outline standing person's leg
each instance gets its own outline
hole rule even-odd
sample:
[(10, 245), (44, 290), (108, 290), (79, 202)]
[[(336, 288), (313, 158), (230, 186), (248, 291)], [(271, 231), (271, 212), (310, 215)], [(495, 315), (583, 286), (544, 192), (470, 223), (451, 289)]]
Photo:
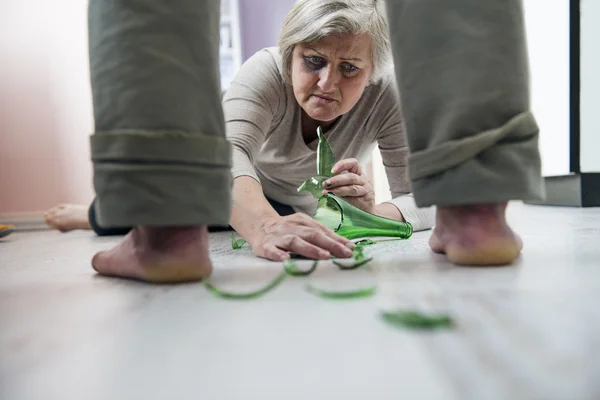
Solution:
[(540, 199), (544, 194), (538, 147), (538, 128), (529, 108), (529, 75), (522, 5), (520, 0), (387, 0), (392, 45), (410, 152), (409, 164), (411, 180), (416, 201), (419, 206), (438, 205), (436, 225), (429, 244), (435, 252), (446, 253), (451, 261), (461, 264), (508, 264), (518, 256), (523, 243), (505, 222), (506, 202), (513, 199)]
[(210, 275), (212, 268), (208, 252), (209, 247), (207, 225), (225, 225), (229, 222), (231, 198), (230, 146), (225, 137), (224, 119), (220, 99), (220, 83), (218, 66), (220, 1), (215, 0), (89, 0), (90, 63), (96, 133), (91, 137), (92, 157), (94, 164), (94, 183), (97, 195), (95, 210), (98, 221), (104, 227), (134, 227), (121, 244), (111, 250), (97, 254), (92, 261), (93, 267), (102, 274), (128, 277), (157, 282), (182, 281), (200, 279)]

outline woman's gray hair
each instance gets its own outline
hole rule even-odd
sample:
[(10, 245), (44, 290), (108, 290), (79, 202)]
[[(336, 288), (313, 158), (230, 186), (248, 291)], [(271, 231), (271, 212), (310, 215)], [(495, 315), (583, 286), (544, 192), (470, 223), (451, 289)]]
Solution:
[(384, 0), (299, 0), (288, 14), (283, 24), (278, 44), (283, 66), (283, 77), (286, 82), (291, 84), (291, 68), (293, 53), (295, 46), (302, 43), (309, 44), (315, 43), (326, 37), (350, 34), (356, 35), (366, 33), (370, 34), (372, 44), (371, 48), (373, 64), (373, 70), (370, 82), (374, 82), (380, 79), (391, 64), (392, 59), (390, 46), (388, 26), (385, 8)]

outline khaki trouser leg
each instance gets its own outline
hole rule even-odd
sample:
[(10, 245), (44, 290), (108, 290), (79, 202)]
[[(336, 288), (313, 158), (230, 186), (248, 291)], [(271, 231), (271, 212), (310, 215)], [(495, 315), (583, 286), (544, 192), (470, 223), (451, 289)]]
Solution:
[(94, 165), (94, 185), (97, 193), (96, 210), (99, 223), (104, 227), (147, 225), (163, 226), (208, 225), (228, 225), (231, 200), (231, 149), (225, 138), (225, 127), (220, 98), (219, 59), (219, 24), (220, 4), (219, 0), (89, 0), (89, 26), (90, 64), (96, 132), (91, 137), (92, 158)]
[(544, 192), (538, 143), (538, 127), (529, 108), (529, 74), (522, 5), (520, 0), (386, 0), (396, 69), (410, 151), (409, 166), (412, 185), (416, 201), (419, 206), (468, 204), (502, 202), (514, 199), (530, 200), (543, 198)]

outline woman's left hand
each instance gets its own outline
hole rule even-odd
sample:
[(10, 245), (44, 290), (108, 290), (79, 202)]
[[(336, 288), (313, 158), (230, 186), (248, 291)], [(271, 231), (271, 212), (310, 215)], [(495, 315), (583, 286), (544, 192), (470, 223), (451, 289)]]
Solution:
[[(353, 205), (369, 213), (375, 214), (375, 195), (372, 183), (363, 174), (362, 169), (358, 161), (353, 158), (339, 160), (332, 168), (333, 174), (340, 174), (327, 179), (323, 184), (324, 189), (323, 194), (329, 192), (343, 198)], [(341, 174), (340, 173), (345, 171), (348, 173)]]

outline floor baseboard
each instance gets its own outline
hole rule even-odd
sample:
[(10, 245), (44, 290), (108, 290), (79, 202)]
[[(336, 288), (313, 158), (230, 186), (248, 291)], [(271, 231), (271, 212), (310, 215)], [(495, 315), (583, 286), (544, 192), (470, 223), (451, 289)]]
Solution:
[(45, 221), (44, 216), (44, 212), (25, 212), (21, 213), (12, 213), (0, 214), (0, 224), (10, 224), (14, 225), (17, 231), (44, 230), (49, 228)]
[(546, 200), (538, 202), (530, 201), (524, 202), (528, 204), (579, 207), (600, 207), (600, 173), (581, 173), (562, 176), (555, 176), (545, 177), (546, 195)]

